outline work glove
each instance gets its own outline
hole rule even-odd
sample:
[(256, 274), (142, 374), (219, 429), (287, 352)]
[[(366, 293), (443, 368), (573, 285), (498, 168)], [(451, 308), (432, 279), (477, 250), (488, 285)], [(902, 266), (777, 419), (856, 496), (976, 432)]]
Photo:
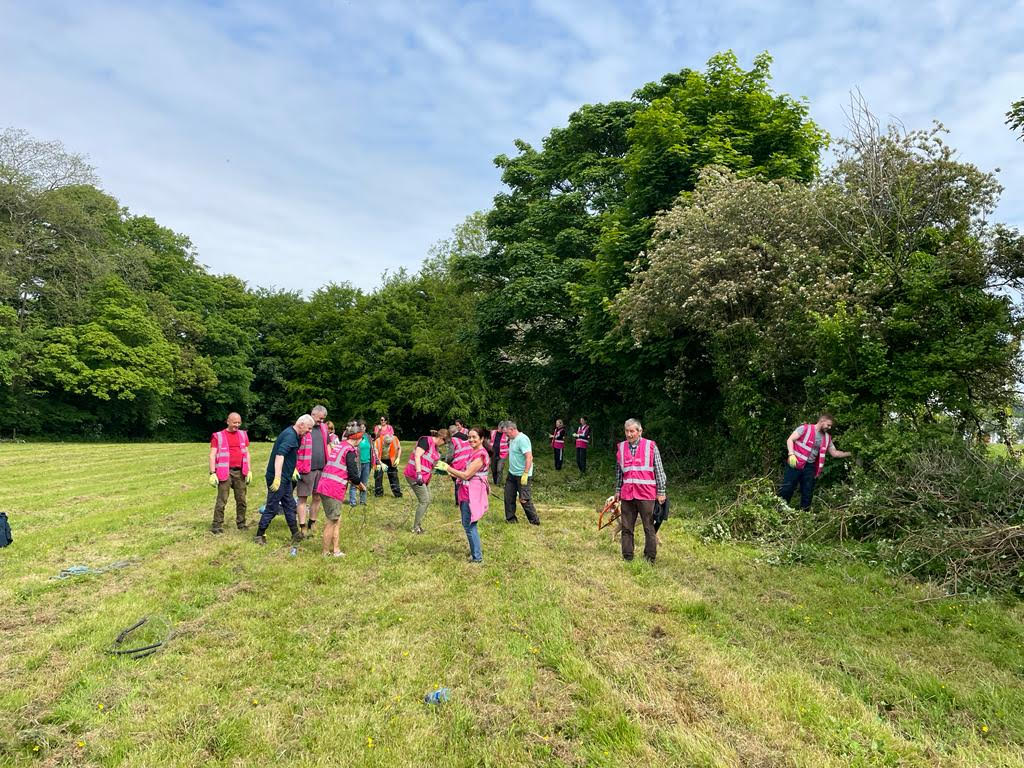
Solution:
[(797, 468), (798, 464), (798, 458), (794, 455), (790, 455), (788, 459), (788, 463), (791, 468)]
[(292, 476), (292, 481), (293, 483), (297, 483), (300, 479), (300, 475), (297, 469), (293, 471)]
[(527, 486), (529, 482), (529, 475), (524, 473), (521, 477), (521, 485), (523, 486)]
[(436, 469), (443, 472), (447, 472), (449, 468), (448, 463), (442, 460), (438, 460), (434, 465)]
[(251, 483), (253, 475), (252, 474), (251, 469), (247, 474), (245, 480), (247, 485)]
[(422, 477), (422, 472), (417, 472), (416, 475), (416, 481), (417, 485), (424, 485), (423, 476)]
[(276, 476), (270, 485), (269, 488), (271, 492), (276, 492), (280, 489), (281, 483), (281, 478)]
[(219, 486), (219, 481), (215, 473), (211, 472), (209, 476), (209, 481), (210, 486), (215, 488)]

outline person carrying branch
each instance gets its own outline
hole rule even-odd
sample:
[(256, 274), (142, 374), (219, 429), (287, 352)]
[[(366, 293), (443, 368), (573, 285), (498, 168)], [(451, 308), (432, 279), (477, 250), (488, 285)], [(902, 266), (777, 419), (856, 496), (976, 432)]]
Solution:
[(782, 484), (779, 490), (779, 496), (789, 503), (798, 484), (801, 492), (801, 509), (806, 510), (810, 508), (816, 481), (823, 471), (826, 454), (836, 458), (846, 458), (853, 455), (849, 452), (837, 450), (831, 438), (830, 432), (833, 426), (833, 418), (830, 413), (822, 412), (814, 424), (805, 423), (796, 428), (787, 439), (788, 458)]

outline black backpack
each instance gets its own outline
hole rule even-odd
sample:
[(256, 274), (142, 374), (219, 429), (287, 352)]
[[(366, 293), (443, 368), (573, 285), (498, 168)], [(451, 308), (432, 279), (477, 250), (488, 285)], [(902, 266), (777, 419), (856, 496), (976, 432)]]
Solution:
[(0, 547), (5, 547), (9, 545), (13, 542), (13, 538), (10, 526), (5, 512), (0, 512)]

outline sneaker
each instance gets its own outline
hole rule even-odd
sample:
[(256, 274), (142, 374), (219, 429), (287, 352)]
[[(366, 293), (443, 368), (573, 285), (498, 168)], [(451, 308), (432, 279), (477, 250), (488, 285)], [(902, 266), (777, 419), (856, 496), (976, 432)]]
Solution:
[(237, 526), (238, 531), (246, 531), (250, 528), (249, 527), (248, 525), (243, 523), (243, 524)]
[(519, 523), (518, 518), (514, 517), (506, 519), (507, 524), (508, 523)]
[(331, 553), (331, 556), (335, 558), (342, 558), (346, 556), (344, 552), (342, 551), (339, 551)]
[(218, 535), (223, 533), (223, 529), (221, 528), (211, 528), (210, 530), (211, 534)]
[(258, 534), (254, 536), (254, 543), (258, 545), (263, 546), (267, 544), (266, 539), (264, 535)]
[(538, 526), (541, 524), (539, 518), (535, 520), (531, 520), (528, 522), (532, 525)]
[(415, 534), (422, 534), (424, 533), (424, 529), (420, 526), (416, 525), (411, 531)]
[(481, 557), (481, 559), (472, 559), (472, 558), (468, 561), (473, 564), (482, 565), (483, 561)]

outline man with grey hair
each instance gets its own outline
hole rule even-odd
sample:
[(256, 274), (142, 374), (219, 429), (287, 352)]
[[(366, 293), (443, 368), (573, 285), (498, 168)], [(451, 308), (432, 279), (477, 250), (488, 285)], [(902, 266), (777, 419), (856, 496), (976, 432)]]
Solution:
[(278, 513), (283, 512), (291, 532), (293, 545), (299, 542), (301, 537), (296, 518), (296, 507), (291, 485), (299, 478), (296, 466), (298, 451), (301, 440), (316, 424), (312, 416), (306, 414), (299, 417), (293, 426), (285, 428), (276, 439), (269, 458), (265, 476), (268, 488), (268, 494), (266, 504), (260, 519), (257, 532), (254, 538), (255, 543), (262, 545), (266, 544), (265, 533), (270, 523)]
[(509, 469), (504, 488), (504, 506), (507, 523), (517, 523), (516, 510), (516, 497), (518, 496), (530, 525), (540, 525), (540, 520), (533, 503), (529, 485), (533, 472), (532, 444), (528, 436), (518, 430), (516, 422), (510, 420), (505, 422), (504, 432), (509, 437)]
[(644, 558), (653, 564), (657, 551), (657, 535), (653, 519), (655, 501), (665, 504), (667, 480), (658, 448), (655, 442), (642, 437), (642, 424), (636, 419), (625, 420), (624, 428), (626, 440), (618, 444), (616, 452), (616, 486), (615, 501), (621, 501), (621, 513), (620, 517), (622, 557), (630, 562), (634, 555), (634, 529), (637, 517), (641, 519), (645, 535)]
[[(326, 421), (327, 417), (327, 408), (322, 405), (315, 405), (310, 414), (315, 422), (314, 428), (304, 435), (300, 443), (297, 458), (297, 467), (299, 479), (296, 485), (296, 494), (298, 498), (298, 522), (300, 531), (304, 536), (306, 531), (312, 531), (316, 521), (321, 499), (315, 491), (322, 471), (327, 461), (327, 449), (330, 444), (330, 436)], [(308, 501), (311, 495), (313, 500)]]

